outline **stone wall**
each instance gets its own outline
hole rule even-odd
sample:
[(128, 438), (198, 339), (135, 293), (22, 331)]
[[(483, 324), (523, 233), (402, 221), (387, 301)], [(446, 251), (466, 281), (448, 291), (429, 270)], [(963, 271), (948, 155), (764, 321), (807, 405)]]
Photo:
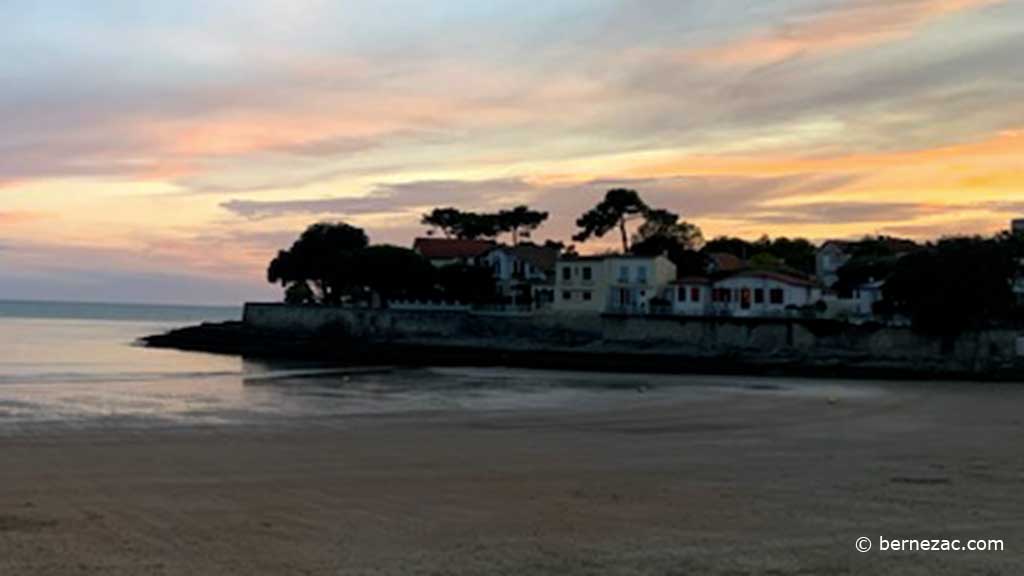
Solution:
[(967, 333), (950, 342), (916, 333), (908, 328), (849, 325), (827, 320), (684, 317), (678, 316), (648, 317), (553, 313), (522, 316), (461, 311), (378, 310), (271, 304), (246, 304), (243, 321), (253, 328), (305, 332), (330, 331), (364, 341), (443, 344), (494, 348), (628, 352), (634, 350), (704, 357), (738, 354), (754, 357), (780, 357), (820, 359), (867, 359), (873, 361), (955, 364), (964, 369), (975, 370), (1016, 361), (1018, 332), (1011, 330), (993, 330)]

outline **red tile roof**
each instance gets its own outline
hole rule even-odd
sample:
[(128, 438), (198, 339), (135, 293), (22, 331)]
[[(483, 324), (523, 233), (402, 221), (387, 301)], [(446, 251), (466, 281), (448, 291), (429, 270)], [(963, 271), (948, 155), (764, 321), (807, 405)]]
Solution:
[(495, 242), (483, 240), (474, 240), (439, 238), (418, 238), (414, 241), (413, 250), (430, 260), (441, 260), (467, 258), (474, 258), (483, 254), (495, 246)]

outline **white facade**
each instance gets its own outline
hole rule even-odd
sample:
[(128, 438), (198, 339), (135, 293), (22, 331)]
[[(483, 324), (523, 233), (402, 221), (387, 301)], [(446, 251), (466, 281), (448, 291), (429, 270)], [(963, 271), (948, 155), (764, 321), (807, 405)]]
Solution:
[(869, 319), (874, 315), (875, 305), (883, 299), (882, 289), (884, 282), (876, 281), (859, 286), (852, 290), (848, 296), (843, 296), (833, 293), (825, 294), (823, 298), (827, 306), (827, 316), (834, 318), (859, 319)]
[(855, 304), (855, 311), (858, 316), (870, 316), (874, 314), (875, 305), (882, 300), (882, 288), (885, 282), (877, 281), (862, 285), (853, 290), (852, 299)]
[(773, 317), (789, 315), (794, 309), (814, 305), (822, 298), (822, 291), (817, 285), (802, 279), (772, 272), (744, 271), (711, 283), (703, 279), (683, 280), (677, 283), (671, 292), (673, 312), (677, 314), (746, 317)]
[(511, 249), (504, 247), (499, 247), (488, 252), (479, 259), (480, 263), (490, 267), (494, 272), (495, 279), (500, 283), (506, 283), (516, 280), (535, 281), (542, 282), (547, 279), (545, 272), (536, 268), (533, 264), (526, 260), (518, 257)]
[(702, 316), (707, 315), (710, 303), (711, 293), (711, 282), (705, 278), (683, 279), (668, 289), (665, 296), (672, 302), (672, 310), (674, 314), (693, 316)]
[(556, 276), (553, 309), (562, 312), (585, 312), (602, 313), (605, 308), (607, 284), (605, 278), (606, 265), (602, 258), (576, 258), (559, 260), (556, 266)]
[(831, 288), (838, 280), (838, 270), (850, 260), (851, 255), (846, 252), (844, 242), (829, 241), (822, 245), (816, 253), (816, 275), (819, 281), (827, 288)]
[(602, 257), (586, 257), (560, 260), (557, 265), (553, 309), (562, 312), (577, 312), (643, 314), (651, 312), (651, 300), (659, 297), (673, 280), (676, 273), (675, 265), (665, 257), (606, 256)]
[[(535, 262), (516, 250), (523, 247), (500, 246), (493, 249), (478, 258), (478, 264), (492, 268), (499, 295), (512, 305), (526, 305), (534, 307), (547, 307), (552, 303), (554, 291), (553, 278)], [(555, 259), (558, 252), (551, 252), (550, 261)]]

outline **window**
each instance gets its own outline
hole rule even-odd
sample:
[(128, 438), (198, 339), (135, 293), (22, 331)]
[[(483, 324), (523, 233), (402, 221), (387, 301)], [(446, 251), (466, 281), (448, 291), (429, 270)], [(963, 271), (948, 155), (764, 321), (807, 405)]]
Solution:
[(784, 290), (780, 289), (772, 289), (770, 292), (770, 300), (771, 304), (784, 304), (785, 298)]
[(637, 283), (647, 283), (647, 266), (637, 266)]
[(628, 282), (629, 278), (629, 266), (621, 266), (619, 272), (619, 282)]
[(582, 277), (584, 281), (592, 281), (592, 268), (589, 266), (584, 266), (582, 269)]
[(765, 298), (764, 289), (760, 288), (754, 289), (754, 302), (758, 304), (763, 304)]
[(693, 302), (701, 302), (701, 291), (699, 287), (691, 287), (690, 292), (690, 300)]
[(742, 310), (749, 310), (751, 307), (751, 300), (752, 292), (750, 288), (742, 288), (740, 291), (740, 295), (739, 299)]
[(582, 297), (584, 301), (591, 301), (592, 299), (592, 292), (588, 291), (584, 291), (583, 293), (582, 291)]
[(686, 302), (687, 298), (687, 288), (681, 285), (678, 289), (677, 301), (682, 302)]
[(562, 299), (566, 301), (572, 300), (571, 299), (571, 292), (567, 291), (563, 291), (562, 295)]
[(564, 266), (562, 269), (562, 279), (565, 281), (570, 281), (571, 279), (571, 268), (568, 266)]
[(729, 303), (732, 299), (732, 291), (729, 289), (712, 289), (712, 301), (714, 302)]

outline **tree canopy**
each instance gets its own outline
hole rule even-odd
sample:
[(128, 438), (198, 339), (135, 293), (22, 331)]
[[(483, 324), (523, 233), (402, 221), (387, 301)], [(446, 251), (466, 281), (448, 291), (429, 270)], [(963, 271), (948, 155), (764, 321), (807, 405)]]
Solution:
[(422, 216), (420, 223), (441, 230), (446, 237), (464, 239), (492, 239), (504, 233), (510, 233), (513, 245), (518, 244), (521, 237), (526, 237), (548, 219), (549, 213), (533, 210), (523, 204), (510, 210), (503, 210), (493, 213), (482, 213), (459, 210), (455, 208), (438, 208)]
[(921, 248), (912, 241), (880, 236), (877, 237), (866, 237), (850, 246), (847, 250), (851, 257), (837, 272), (838, 279), (835, 288), (841, 295), (848, 295), (858, 286), (869, 282), (887, 280), (896, 270), (902, 257)]
[(630, 252), (638, 255), (655, 256), (664, 254), (676, 266), (678, 275), (696, 275), (703, 274), (707, 265), (706, 259), (696, 251), (703, 241), (703, 234), (696, 225), (680, 220), (678, 214), (662, 209), (650, 209), (645, 213), (644, 220), (634, 236)]
[(704, 251), (709, 254), (718, 253), (726, 253), (751, 262), (755, 266), (763, 268), (786, 267), (808, 274), (815, 274), (816, 246), (807, 239), (781, 237), (773, 239), (765, 235), (753, 242), (735, 237), (722, 236), (714, 238), (705, 244)]
[(629, 189), (617, 188), (608, 191), (602, 201), (577, 219), (576, 224), (580, 231), (572, 238), (576, 241), (584, 242), (593, 237), (602, 237), (613, 229), (619, 229), (623, 252), (629, 252), (629, 239), (627, 231), (627, 221), (640, 217), (648, 211), (648, 207), (640, 197), (637, 191)]
[(497, 215), (498, 227), (500, 231), (510, 233), (512, 237), (512, 245), (518, 245), (521, 237), (527, 237), (543, 223), (548, 219), (549, 215), (547, 212), (535, 211), (524, 205), (520, 205), (510, 210), (502, 210)]
[(496, 292), (496, 282), (492, 269), (488, 267), (459, 263), (446, 266), (439, 270), (439, 282), (443, 295), (450, 300), (474, 304), (490, 302), (494, 299)]
[(699, 227), (686, 221), (681, 221), (679, 215), (670, 211), (662, 209), (648, 209), (644, 214), (644, 221), (639, 228), (632, 241), (634, 246), (655, 239), (663, 239), (688, 250), (696, 250), (703, 244), (703, 234)]
[(423, 225), (441, 230), (445, 237), (457, 237), (464, 213), (455, 208), (449, 207), (447, 208), (436, 208), (429, 213), (422, 216), (421, 221)]
[(902, 257), (883, 287), (883, 309), (888, 312), (908, 316), (917, 330), (948, 336), (996, 320), (1010, 318), (1015, 303), (1011, 284), (1017, 270), (1014, 243), (1005, 237), (988, 238), (964, 237), (945, 239)]
[(396, 298), (417, 298), (430, 297), (435, 287), (437, 271), (433, 265), (418, 253), (410, 249), (389, 245), (374, 245), (365, 248), (357, 253), (353, 263), (353, 274), (362, 287), (377, 295), (384, 304), (389, 300)]
[(315, 224), (306, 229), (289, 249), (280, 251), (268, 267), (267, 278), (270, 283), (280, 283), (286, 287), (300, 283), (306, 283), (318, 301), (326, 303), (338, 303), (347, 289), (351, 287), (354, 279), (351, 274), (351, 264), (356, 253), (368, 246), (368, 238), (363, 230), (340, 222), (334, 223), (324, 222)]

